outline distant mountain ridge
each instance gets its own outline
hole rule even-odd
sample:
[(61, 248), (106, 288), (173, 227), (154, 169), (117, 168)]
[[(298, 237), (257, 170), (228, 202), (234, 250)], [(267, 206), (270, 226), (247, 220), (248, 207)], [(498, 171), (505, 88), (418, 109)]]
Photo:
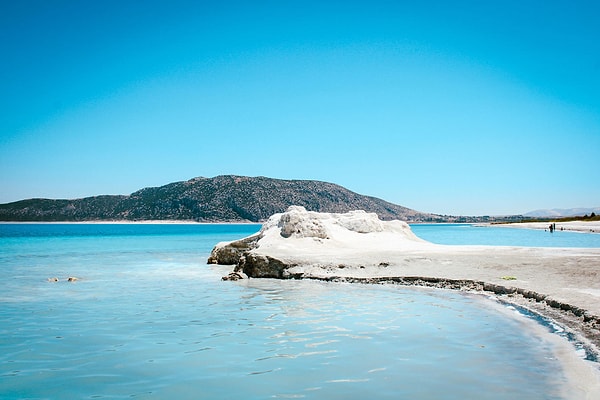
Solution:
[(373, 197), (358, 194), (336, 184), (311, 180), (282, 180), (263, 177), (250, 177), (226, 175), (212, 178), (200, 177), (185, 181), (171, 183), (163, 186), (145, 188), (128, 195), (107, 195), (68, 200), (30, 199), (0, 205), (0, 221), (101, 221), (186, 220), (202, 222), (257, 222), (264, 221), (273, 214), (285, 211), (291, 205), (300, 205), (311, 211), (328, 212), (345, 212), (359, 209), (375, 213), (383, 220), (397, 219), (416, 222), (434, 222), (447, 221), (447, 217), (420, 212)]
[(523, 215), (527, 217), (535, 217), (539, 218), (544, 217), (566, 217), (581, 216), (590, 215), (591, 213), (600, 214), (600, 207), (595, 207), (593, 208), (581, 208), (559, 209), (543, 209), (531, 211), (524, 214)]

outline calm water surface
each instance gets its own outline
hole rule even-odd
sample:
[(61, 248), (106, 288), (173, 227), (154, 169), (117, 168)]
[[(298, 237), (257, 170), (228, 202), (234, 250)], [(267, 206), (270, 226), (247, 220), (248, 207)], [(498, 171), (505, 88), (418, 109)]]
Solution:
[[(460, 293), (379, 285), (352, 285), (306, 281), (250, 280), (226, 283), (219, 279), (227, 270), (205, 263), (215, 242), (236, 239), (258, 231), (258, 225), (0, 225), (0, 269), (3, 275), (0, 294), (0, 397), (4, 399), (127, 398), (191, 399), (238, 398), (251, 399), (284, 398), (341, 399), (388, 398), (521, 398), (554, 399), (565, 380), (550, 343), (523, 328), (530, 322), (524, 317), (514, 317), (492, 300)], [(68, 275), (81, 278), (75, 283), (65, 282)], [(48, 283), (47, 278), (57, 276), (60, 282)]]
[(428, 241), (439, 244), (458, 245), (483, 245), (506, 246), (547, 247), (568, 247), (591, 248), (600, 248), (600, 234), (591, 234), (558, 230), (551, 233), (549, 231), (488, 226), (477, 226), (469, 224), (412, 224), (411, 228), (416, 235)]

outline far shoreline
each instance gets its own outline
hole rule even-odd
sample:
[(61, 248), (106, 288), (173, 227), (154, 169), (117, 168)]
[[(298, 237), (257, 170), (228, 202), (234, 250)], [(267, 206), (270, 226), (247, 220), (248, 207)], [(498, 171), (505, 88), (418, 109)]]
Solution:
[(107, 221), (101, 220), (103, 221), (0, 221), (0, 225), (17, 224), (30, 224), (28, 225), (41, 224), (56, 225), (60, 224), (67, 225), (67, 224), (80, 225), (88, 224), (93, 225), (261, 225), (261, 222), (240, 221), (238, 222), (200, 222), (189, 220), (145, 220), (135, 221), (123, 220)]
[(555, 232), (559, 233), (564, 231), (569, 232), (588, 233), (592, 233), (596, 234), (600, 233), (600, 221), (578, 221), (556, 222), (548, 221), (546, 222), (529, 222), (507, 223), (478, 223), (473, 225), (479, 226), (507, 228), (542, 230), (549, 230), (550, 223), (555, 225)]
[[(223, 225), (263, 225), (265, 221), (256, 222), (250, 221), (214, 221), (174, 220), (91, 220), (89, 221), (0, 221), (0, 225), (17, 224), (75, 224), (120, 225)], [(548, 230), (551, 222), (514, 222), (502, 223), (480, 222), (416, 222), (406, 221), (410, 225), (469, 225), (483, 227), (493, 227), (538, 230)], [(556, 222), (556, 232), (600, 233), (600, 221), (568, 221), (568, 222)]]

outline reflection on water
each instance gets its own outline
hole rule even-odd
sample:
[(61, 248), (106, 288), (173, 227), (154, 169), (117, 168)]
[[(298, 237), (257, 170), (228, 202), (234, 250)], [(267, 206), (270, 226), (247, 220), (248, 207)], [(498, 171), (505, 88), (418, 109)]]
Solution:
[[(221, 268), (204, 264), (213, 243), (224, 239), (222, 233), (213, 237), (186, 233), (177, 235), (89, 236), (25, 238), (0, 241), (0, 267), (4, 276), (0, 298), (0, 390), (3, 398), (243, 398), (247, 399), (286, 398), (342, 399), (355, 398), (482, 398), (553, 398), (564, 379), (551, 345), (542, 338), (528, 333), (526, 318), (513, 318), (499, 311), (497, 303), (484, 298), (451, 292), (382, 285), (358, 285), (305, 281), (252, 280), (221, 282)], [(81, 279), (74, 283), (65, 282), (64, 277), (74, 275)], [(45, 279), (57, 275), (61, 281), (52, 284)]]

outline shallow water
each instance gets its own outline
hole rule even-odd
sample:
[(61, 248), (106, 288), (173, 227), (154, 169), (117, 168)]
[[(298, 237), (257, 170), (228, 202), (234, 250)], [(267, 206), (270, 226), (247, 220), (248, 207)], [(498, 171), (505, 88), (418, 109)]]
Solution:
[[(529, 319), (512, 315), (505, 307), (483, 297), (453, 292), (382, 285), (357, 285), (304, 281), (253, 280), (222, 282), (223, 267), (205, 265), (209, 253), (215, 242), (243, 237), (257, 230), (258, 226), (236, 225), (0, 225), (0, 270), (3, 274), (0, 297), (0, 397), (8, 399), (27, 398), (289, 398), (336, 399), (361, 398), (528, 398), (555, 399), (565, 380), (559, 361), (555, 358), (553, 345), (528, 329)], [(45, 280), (55, 275), (61, 280), (53, 284)], [(64, 278), (75, 275), (81, 280), (71, 283)]]
[(428, 241), (439, 244), (456, 245), (482, 245), (505, 246), (546, 247), (567, 247), (590, 248), (600, 248), (600, 234), (593, 234), (558, 230), (551, 233), (549, 231), (515, 228), (488, 226), (480, 226), (469, 224), (412, 224), (411, 229), (418, 236)]

